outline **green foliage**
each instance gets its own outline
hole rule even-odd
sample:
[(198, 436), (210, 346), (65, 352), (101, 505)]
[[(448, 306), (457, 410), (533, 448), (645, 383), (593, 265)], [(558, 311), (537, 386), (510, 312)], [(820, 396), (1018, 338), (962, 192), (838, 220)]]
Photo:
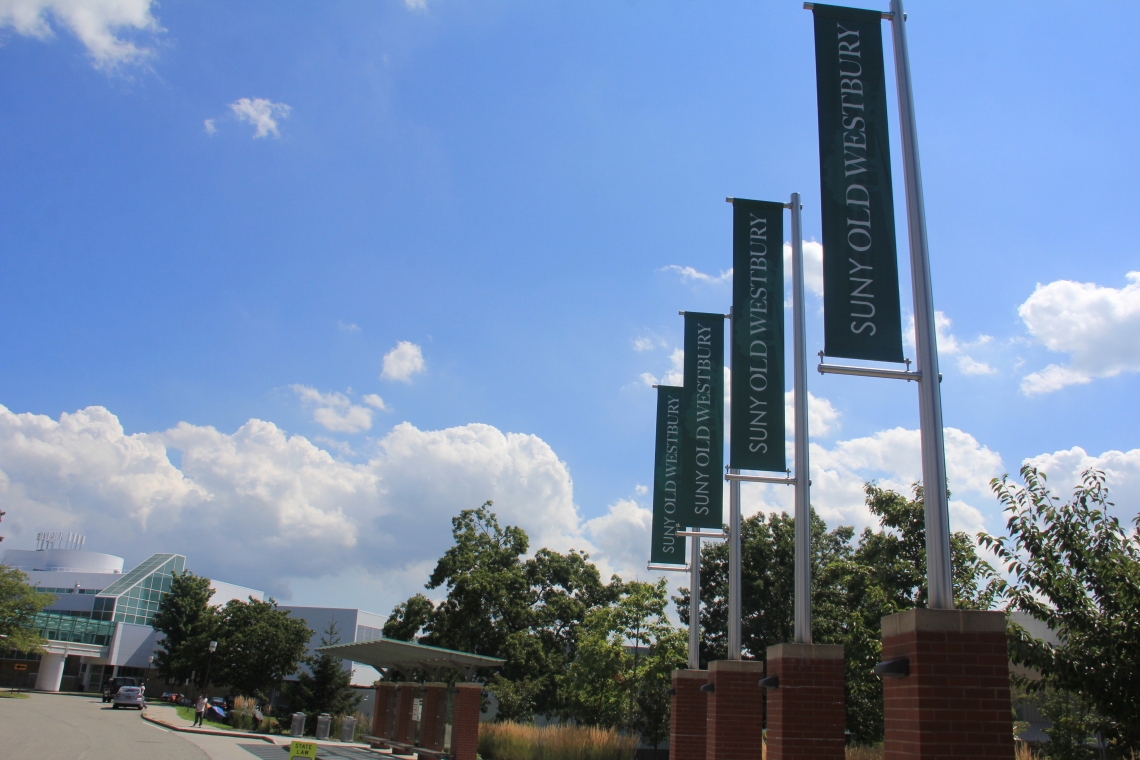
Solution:
[[(879, 530), (864, 529), (856, 544), (853, 528), (842, 526), (830, 531), (813, 510), (811, 515), (813, 642), (844, 645), (846, 726), (863, 743), (882, 741), (882, 681), (872, 673), (881, 656), (881, 617), (926, 604), (924, 507), (921, 487), (916, 485), (911, 499), (868, 483), (865, 488), (867, 508), (879, 519)], [(792, 640), (794, 619), (794, 519), (787, 514), (756, 515), (742, 521), (742, 648), (745, 658), (765, 659), (767, 646)], [(701, 664), (727, 656), (728, 548), (724, 542), (702, 546), (701, 599)], [(961, 532), (952, 535), (952, 559), (957, 607), (988, 609), (995, 595), (991, 568), (976, 556), (973, 539)], [(681, 622), (688, 624), (688, 588), (675, 599)]]
[(999, 593), (1009, 601), (1010, 608), (1023, 611), (1055, 630), (1063, 643), (1058, 647), (1034, 638), (1018, 626), (1011, 626), (1010, 651), (1012, 660), (1041, 672), (1043, 679), (1029, 688), (1042, 694), (1041, 711), (1054, 720), (1048, 751), (1058, 757), (1084, 757), (1084, 737), (1100, 732), (1114, 755), (1140, 751), (1140, 635), (1140, 530), (1127, 531), (1112, 514), (1103, 472), (1086, 471), (1070, 502), (1062, 503), (1048, 490), (1045, 475), (1028, 465), (1020, 469), (1024, 487), (1009, 482), (1008, 475), (991, 483), (1008, 516), (1006, 538), (982, 534), (979, 539), (996, 554), (1008, 571), (1009, 579), (997, 582)]
[[(315, 717), (322, 713), (337, 716), (352, 715), (361, 699), (351, 687), (351, 672), (343, 667), (343, 660), (327, 653), (319, 652), (306, 658), (304, 662), (309, 670), (298, 673), (298, 680), (287, 685), (286, 694), (292, 710), (304, 712), (310, 717), (306, 725), (316, 726)], [(331, 622), (321, 636), (321, 647), (339, 643), (340, 637), (335, 622)]]
[(668, 733), (669, 678), (673, 669), (683, 667), (688, 653), (684, 634), (669, 623), (666, 617), (667, 585), (663, 579), (655, 584), (635, 582), (626, 585), (614, 605), (597, 607), (586, 614), (578, 641), (578, 652), (560, 681), (565, 715), (583, 723), (609, 728), (624, 728), (638, 731), (648, 743), (660, 743)]
[(414, 641), (423, 628), (429, 622), (434, 611), (433, 603), (422, 593), (418, 593), (406, 601), (397, 605), (383, 627), (383, 637), (391, 639), (405, 641)]
[(168, 682), (183, 683), (194, 675), (198, 687), (204, 687), (205, 667), (209, 655), (208, 644), (216, 634), (217, 618), (209, 606), (209, 600), (213, 593), (209, 579), (187, 571), (173, 576), (170, 592), (163, 597), (153, 622), (153, 627), (165, 636), (158, 641), (154, 664), (159, 676)]
[(247, 602), (232, 600), (213, 614), (217, 615), (216, 630), (218, 645), (213, 662), (212, 681), (228, 685), (239, 694), (268, 698), (272, 690), (278, 689), (285, 677), (297, 671), (298, 665), (305, 655), (312, 632), (303, 621), (292, 618), (288, 611), (279, 610), (274, 599), (264, 602), (252, 598)]
[(36, 629), (32, 627), (35, 615), (55, 602), (55, 596), (46, 592), (41, 592), (27, 582), (27, 577), (21, 570), (0, 563), (0, 633), (6, 638), (0, 638), (0, 651), (12, 651), (28, 653), (41, 653), (43, 649), (43, 640)]

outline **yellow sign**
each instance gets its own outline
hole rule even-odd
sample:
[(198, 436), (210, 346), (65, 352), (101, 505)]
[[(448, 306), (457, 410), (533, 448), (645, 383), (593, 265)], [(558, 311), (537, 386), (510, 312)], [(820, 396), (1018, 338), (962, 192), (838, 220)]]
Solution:
[(289, 758), (317, 758), (317, 744), (314, 742), (307, 742), (291, 741)]
[(14, 665), (14, 670), (18, 671), (22, 671), (27, 669), (27, 665), (22, 663), (19, 663)]

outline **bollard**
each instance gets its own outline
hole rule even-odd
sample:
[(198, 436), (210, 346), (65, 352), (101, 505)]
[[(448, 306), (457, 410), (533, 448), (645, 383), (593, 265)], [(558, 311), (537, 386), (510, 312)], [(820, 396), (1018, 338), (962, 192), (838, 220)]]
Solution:
[(305, 724), (306, 720), (306, 714), (302, 712), (297, 712), (292, 715), (291, 731), (290, 734), (294, 737), (300, 737), (304, 735)]
[(317, 721), (315, 737), (319, 740), (327, 740), (328, 738), (331, 724), (331, 717), (328, 713), (323, 713), (318, 716)]
[(354, 741), (354, 737), (356, 722), (356, 718), (352, 716), (347, 716), (342, 719), (340, 741), (343, 742), (350, 742)]

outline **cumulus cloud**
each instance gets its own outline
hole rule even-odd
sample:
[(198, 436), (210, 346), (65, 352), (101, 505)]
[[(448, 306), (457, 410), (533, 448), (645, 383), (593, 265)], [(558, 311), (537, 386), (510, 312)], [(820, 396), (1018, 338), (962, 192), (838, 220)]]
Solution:
[(124, 66), (141, 63), (153, 56), (153, 49), (124, 38), (124, 34), (148, 33), (153, 35), (163, 31), (150, 11), (154, 0), (0, 0), (0, 28), (13, 28), (18, 34), (43, 40), (51, 39), (54, 35), (53, 26), (64, 28), (78, 38), (86, 48), (96, 68), (105, 71), (114, 71)]
[(1103, 471), (1106, 476), (1106, 483), (1110, 493), (1110, 499), (1118, 505), (1119, 513), (1124, 519), (1131, 520), (1140, 510), (1140, 448), (1127, 451), (1110, 450), (1094, 457), (1079, 446), (1073, 448), (1044, 454), (1026, 459), (1025, 463), (1033, 465), (1046, 474), (1050, 488), (1062, 499), (1067, 499), (1075, 486), (1079, 484), (1082, 473), (1090, 469)]
[(633, 349), (637, 352), (643, 352), (666, 347), (668, 344), (666, 340), (652, 333), (647, 333), (633, 339)]
[(427, 0), (403, 0), (407, 9), (415, 11), (427, 11)]
[[(348, 433), (356, 433), (369, 430), (372, 424), (373, 411), (365, 407), (353, 404), (347, 396), (338, 392), (322, 393), (309, 386), (295, 384), (290, 387), (305, 404), (314, 406), (313, 420), (330, 431)], [(365, 403), (382, 410), (386, 408), (378, 395), (370, 394), (364, 398)]]
[(425, 364), (420, 346), (408, 341), (399, 341), (397, 346), (388, 352), (383, 358), (382, 378), (410, 383), (412, 376), (425, 371)]
[[(808, 421), (810, 437), (827, 436), (838, 430), (840, 413), (827, 398), (814, 396), (809, 390), (808, 395)], [(787, 391), (785, 395), (785, 418), (789, 440), (793, 437), (794, 415), (794, 391)]]
[(1120, 289), (1064, 280), (1038, 286), (1018, 311), (1030, 334), (1050, 351), (1069, 354), (1069, 364), (1052, 364), (1023, 378), (1021, 389), (1027, 395), (1050, 393), (1067, 386), (1088, 383), (1095, 379), (1140, 371), (1140, 272), (1129, 272), (1126, 276), (1129, 284)]
[(204, 126), (205, 130), (208, 135), (213, 135), (217, 132), (216, 123), (216, 119), (206, 119), (204, 122)]
[(346, 323), (342, 321), (338, 320), (337, 325), (338, 329), (344, 332), (352, 333), (359, 332), (360, 328), (357, 324), (353, 323)]
[(381, 397), (376, 394), (367, 394), (362, 397), (363, 401), (370, 406), (382, 411), (387, 411), (388, 409)]
[[(802, 242), (804, 257), (804, 278), (805, 290), (819, 297), (823, 296), (823, 272), (822, 268), (823, 250), (822, 245), (818, 242), (813, 240)], [(784, 243), (783, 254), (785, 279), (790, 282), (793, 273), (792, 264), (792, 249), (790, 243)], [(790, 303), (791, 293), (789, 289), (788, 294), (788, 302)]]
[[(830, 448), (814, 441), (810, 447), (812, 490), (812, 504), (829, 525), (878, 526), (864, 505), (863, 483), (873, 480), (884, 487), (909, 495), (912, 484), (921, 480), (920, 431), (901, 428), (880, 431), (870, 436), (840, 441)], [(983, 514), (977, 504), (992, 510), (994, 502), (988, 486), (989, 479), (1002, 473), (1002, 461), (1000, 455), (980, 443), (971, 435), (955, 428), (945, 428), (948, 476), (954, 497), (950, 505), (951, 529), (974, 533), (984, 527)], [(742, 507), (748, 515), (761, 511), (792, 511), (794, 496), (791, 487), (751, 485), (742, 489)]]
[(684, 350), (676, 347), (670, 355), (670, 366), (660, 379), (651, 373), (647, 372), (641, 374), (641, 381), (648, 386), (658, 385), (677, 386), (683, 386), (684, 355)]
[[(962, 374), (974, 376), (996, 374), (997, 370), (987, 363), (974, 358), (966, 351), (975, 351), (993, 343), (993, 336), (982, 334), (970, 341), (962, 340), (951, 332), (952, 321), (944, 312), (936, 311), (935, 316), (936, 333), (940, 358), (945, 357), (955, 358), (957, 368)], [(913, 350), (915, 346), (915, 322), (913, 314), (907, 316), (907, 324), (903, 334), (904, 343)]]
[(291, 110), (290, 106), (284, 103), (276, 103), (264, 98), (241, 98), (229, 105), (234, 116), (240, 121), (247, 122), (255, 127), (254, 139), (265, 138), (271, 134), (279, 139), (278, 120), (287, 118)]
[(699, 271), (692, 267), (675, 265), (667, 265), (658, 271), (670, 271), (678, 273), (684, 282), (699, 282), (709, 284), (717, 284), (731, 282), (732, 274), (732, 268), (726, 271), (722, 271), (719, 276), (710, 275)]

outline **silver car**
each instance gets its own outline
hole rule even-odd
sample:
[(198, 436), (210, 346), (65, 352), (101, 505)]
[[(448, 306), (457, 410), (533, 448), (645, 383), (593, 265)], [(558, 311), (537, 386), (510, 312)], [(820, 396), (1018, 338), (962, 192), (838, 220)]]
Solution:
[(136, 707), (141, 711), (144, 707), (145, 700), (142, 687), (132, 686), (122, 686), (113, 697), (112, 709), (117, 709), (121, 707)]

